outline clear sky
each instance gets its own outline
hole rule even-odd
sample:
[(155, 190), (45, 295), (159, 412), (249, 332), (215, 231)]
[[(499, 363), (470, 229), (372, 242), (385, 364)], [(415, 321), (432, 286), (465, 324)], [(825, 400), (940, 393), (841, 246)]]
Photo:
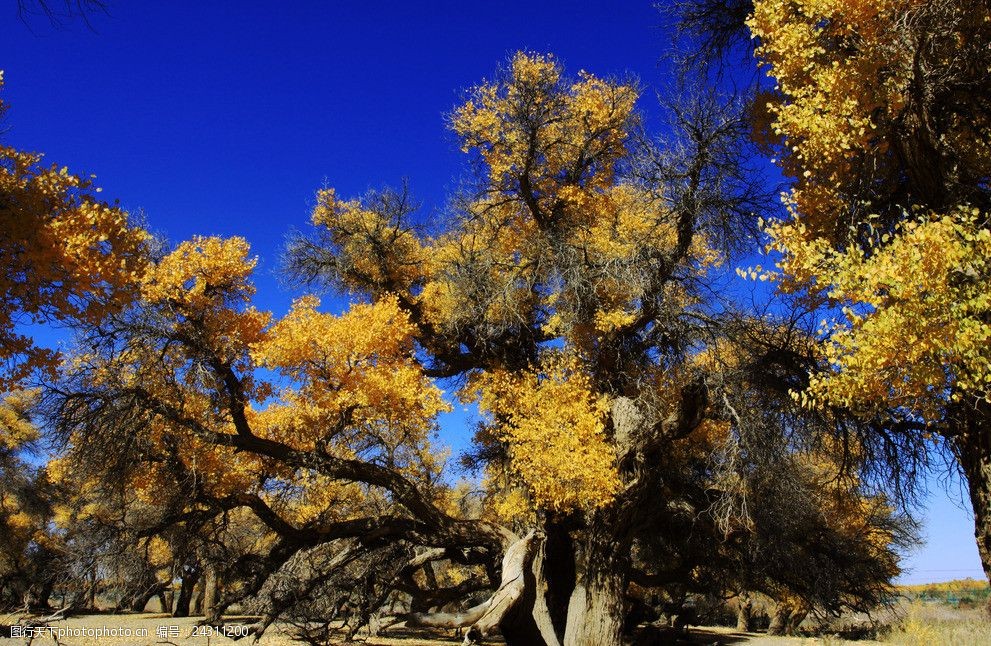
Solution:
[[(279, 288), (275, 273), (285, 234), (292, 228), (306, 228), (315, 190), (327, 183), (347, 197), (408, 178), (427, 215), (441, 206), (463, 170), (463, 157), (444, 124), (444, 115), (460, 102), (466, 89), (490, 74), (517, 49), (554, 53), (572, 71), (583, 69), (601, 75), (635, 74), (646, 88), (641, 105), (650, 120), (656, 91), (663, 93), (670, 83), (668, 69), (659, 62), (670, 42), (651, 0), (503, 0), (499, 2), (233, 2), (109, 0), (109, 15), (91, 15), (92, 30), (76, 21), (55, 29), (44, 19), (18, 20), (15, 0), (2, 0), (0, 7), (0, 68), (5, 71), (4, 99), (11, 106), (3, 125), (2, 143), (46, 153), (48, 159), (81, 174), (94, 174), (108, 199), (117, 199), (132, 213), (143, 212), (151, 229), (177, 241), (195, 234), (246, 236), (260, 258), (259, 306), (283, 313), (294, 295)], [(969, 512), (953, 502), (935, 481), (926, 519), (927, 545), (908, 560), (905, 581), (920, 582), (981, 575)], [(443, 437), (458, 450), (467, 438), (461, 410), (445, 418)]]

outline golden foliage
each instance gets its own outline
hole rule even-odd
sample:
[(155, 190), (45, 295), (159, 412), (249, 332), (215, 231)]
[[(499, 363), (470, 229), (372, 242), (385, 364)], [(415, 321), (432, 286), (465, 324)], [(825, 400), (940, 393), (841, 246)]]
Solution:
[[(991, 367), (988, 294), (991, 290), (989, 214), (954, 195), (956, 203), (914, 206), (885, 196), (898, 190), (890, 183), (907, 180), (909, 196), (951, 190), (949, 186), (931, 187), (924, 168), (937, 162), (914, 158), (917, 143), (933, 137), (944, 158), (952, 158), (985, 183), (991, 164), (988, 114), (976, 107), (967, 118), (947, 113), (934, 132), (931, 122), (919, 123), (917, 114), (927, 109), (919, 89), (931, 83), (934, 93), (954, 82), (953, 73), (988, 74), (955, 60), (958, 48), (988, 48), (988, 14), (967, 3), (946, 3), (954, 18), (926, 28), (920, 14), (937, 8), (917, 0), (759, 0), (748, 24), (760, 42), (758, 53), (779, 85), (767, 105), (781, 165), (796, 183), (786, 202), (791, 217), (765, 225), (772, 240), (769, 249), (780, 253), (779, 271), (761, 275), (778, 279), (784, 291), (805, 290), (842, 308), (842, 316), (822, 324), (829, 337), (827, 356), (833, 369), (816, 377), (802, 399), (807, 405), (826, 402), (868, 413), (880, 406), (900, 406), (931, 419), (938, 418), (948, 398), (989, 398)], [(946, 29), (939, 37), (914, 30)], [(925, 38), (932, 38), (932, 45), (921, 51)]]
[(918, 0), (757, 0), (748, 24), (754, 37), (761, 39), (757, 53), (777, 82), (776, 94), (763, 96), (771, 119), (769, 139), (778, 142), (783, 150), (779, 160), (783, 168), (796, 182), (791, 198), (806, 227), (819, 235), (833, 236), (837, 212), (854, 207), (847, 200), (857, 181), (857, 161), (866, 152), (888, 144), (878, 139), (877, 127), (896, 118), (904, 106), (912, 60), (910, 44), (890, 37), (896, 23)]
[[(605, 189), (612, 181), (614, 164), (625, 152), (624, 144), (634, 114), (633, 108), (639, 93), (633, 87), (603, 80), (583, 72), (576, 82), (563, 82), (561, 67), (552, 57), (517, 53), (511, 63), (511, 69), (504, 83), (484, 84), (475, 89), (472, 99), (456, 111), (452, 118), (452, 128), (462, 138), (464, 151), (477, 149), (485, 160), (491, 186), (512, 190), (522, 172), (527, 171), (532, 178), (533, 188), (549, 200), (571, 197), (553, 191), (565, 176), (570, 176), (578, 198), (583, 190)], [(540, 158), (534, 166), (534, 150), (540, 151)], [(579, 157), (586, 158), (576, 166)]]
[(362, 435), (334, 447), (351, 457), (361, 451), (372, 437), (375, 444), (385, 448), (396, 466), (422, 465), (427, 458), (426, 442), (437, 414), (450, 408), (442, 399), (440, 390), (425, 377), (413, 354), (414, 327), (394, 298), (383, 297), (370, 304), (356, 304), (340, 317), (316, 311), (319, 301), (311, 296), (296, 301), (291, 311), (268, 330), (264, 339), (252, 346), (252, 356), (259, 366), (280, 371), (300, 385), (283, 393), (281, 401), (256, 414), (257, 425), (268, 435), (299, 448), (312, 448), (317, 440), (341, 424), (361, 430)]
[(21, 568), (32, 544), (44, 545), (48, 543), (47, 521), (44, 506), (39, 504), (38, 486), (43, 481), (18, 455), (39, 437), (39, 432), (32, 419), (31, 412), (37, 401), (38, 392), (20, 390), (8, 393), (0, 399), (0, 577), (16, 577), (22, 572)]
[[(356, 304), (340, 316), (318, 312), (319, 300), (309, 296), (298, 299), (284, 317), (273, 322), (271, 314), (254, 309), (252, 276), (256, 263), (245, 240), (237, 238), (198, 237), (180, 244), (147, 267), (141, 278), (138, 335), (107, 356), (78, 355), (70, 369), (83, 371), (89, 384), (134, 390), (169, 414), (150, 416), (140, 433), (142, 459), (128, 467), (129, 490), (140, 504), (156, 506), (162, 491), (179, 487), (182, 477), (195, 478), (204, 495), (219, 499), (246, 494), (258, 495), (289, 522), (309, 523), (328, 514), (342, 518), (359, 512), (361, 503), (386, 505), (359, 485), (334, 480), (310, 471), (291, 469), (249, 451), (238, 451), (216, 438), (239, 433), (237, 423), (248, 424), (253, 434), (301, 451), (321, 450), (340, 458), (377, 460), (419, 482), (434, 482), (443, 460), (428, 444), (437, 414), (448, 409), (441, 392), (424, 374), (414, 355), (414, 327), (394, 297), (385, 296), (370, 304)], [(55, 478), (70, 468), (60, 461), (52, 465)]]
[(3, 271), (0, 275), (0, 361), (7, 363), (6, 370), (0, 374), (0, 391), (14, 386), (35, 368), (53, 371), (58, 358), (52, 351), (36, 347), (28, 336), (16, 332), (15, 325), (56, 320), (95, 323), (109, 312), (119, 309), (133, 297), (133, 289), (143, 270), (146, 233), (129, 222), (127, 214), (118, 207), (96, 199), (92, 181), (73, 175), (64, 167), (42, 165), (42, 155), (0, 146), (0, 255), (3, 259)]
[(635, 105), (640, 92), (634, 85), (582, 73), (570, 80), (553, 57), (518, 52), (496, 78), (473, 89), (467, 102), (455, 110), (449, 122), (466, 152), (477, 155), (482, 170), (479, 191), (460, 205), (461, 217), (441, 235), (433, 238), (418, 236), (378, 199), (342, 201), (331, 188), (320, 192), (312, 220), (329, 238), (342, 284), (416, 313), (410, 334), (430, 350), (463, 342), (483, 346), (487, 340), (530, 335), (561, 344), (562, 353), (538, 351), (527, 366), (504, 366), (497, 359), (474, 374), (460, 396), (479, 403), (488, 416), (497, 442), (509, 447), (510, 462), (487, 472), (489, 490), (503, 489), (496, 513), (502, 519), (519, 518), (535, 509), (595, 509), (609, 503), (620, 487), (614, 446), (608, 436), (609, 398), (603, 386), (606, 362), (593, 358), (599, 350), (649, 324), (643, 303), (662, 301), (675, 312), (694, 303), (682, 286), (651, 279), (651, 270), (679, 262), (699, 273), (722, 260), (700, 232), (682, 250), (677, 217), (655, 191), (620, 174), (620, 167), (630, 159), (629, 144), (638, 121)]
[(933, 394), (953, 387), (955, 399), (965, 394), (987, 399), (991, 385), (991, 358), (988, 354), (991, 326), (987, 321), (991, 294), (991, 233), (981, 224), (987, 217), (976, 209), (960, 207), (941, 217), (929, 215), (899, 224), (890, 240), (866, 251), (850, 251), (841, 255), (827, 251), (813, 260), (814, 253), (796, 254), (804, 262), (813, 262), (832, 279), (828, 295), (836, 301), (853, 304), (844, 308), (844, 318), (831, 326), (831, 342), (825, 350), (831, 363), (842, 370), (815, 378), (810, 385), (810, 396), (856, 408), (885, 403), (910, 408), (932, 418), (942, 397)]
[[(338, 257), (348, 259), (349, 265), (344, 282), (346, 287), (358, 289), (372, 285), (384, 290), (393, 290), (410, 285), (422, 278), (422, 265), (426, 260), (426, 253), (421, 242), (413, 232), (402, 227), (399, 222), (379, 210), (368, 208), (358, 200), (343, 201), (338, 199), (333, 188), (328, 188), (318, 192), (316, 205), (311, 216), (312, 223), (316, 226), (325, 228), (331, 233), (330, 242), (335, 246)], [(360, 280), (353, 279), (360, 276)]]
[[(493, 416), (496, 434), (509, 444), (513, 471), (526, 486), (538, 508), (565, 511), (582, 508), (590, 510), (609, 503), (620, 488), (614, 452), (605, 435), (604, 425), (608, 409), (608, 398), (595, 392), (587, 375), (578, 361), (564, 356), (555, 356), (545, 361), (542, 370), (519, 374), (502, 371), (479, 376), (474, 385), (477, 390), (481, 409)], [(511, 516), (511, 512), (502, 509), (501, 515)]]
[(5, 394), (0, 401), (0, 453), (12, 453), (38, 439), (40, 435), (38, 430), (32, 421), (30, 412), (37, 400), (38, 392), (33, 390), (18, 390)]

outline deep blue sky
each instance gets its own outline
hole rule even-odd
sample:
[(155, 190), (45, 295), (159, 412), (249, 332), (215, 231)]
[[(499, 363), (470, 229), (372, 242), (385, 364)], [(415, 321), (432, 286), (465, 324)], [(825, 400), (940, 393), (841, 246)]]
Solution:
[[(81, 174), (95, 173), (107, 199), (117, 199), (131, 212), (144, 212), (151, 229), (177, 241), (195, 234), (242, 235), (249, 239), (260, 258), (258, 305), (283, 313), (293, 295), (279, 289), (274, 273), (286, 231), (306, 227), (315, 190), (326, 182), (349, 197), (408, 177), (427, 214), (441, 206), (462, 170), (463, 157), (444, 125), (444, 115), (460, 102), (467, 88), (483, 79), (518, 49), (552, 52), (573, 72), (581, 68), (600, 75), (635, 74), (647, 90), (641, 106), (651, 120), (654, 91), (663, 92), (671, 79), (659, 60), (670, 43), (650, 0), (601, 2), (546, 0), (486, 2), (130, 2), (110, 0), (109, 15), (92, 15), (92, 31), (77, 20), (55, 29), (44, 19), (17, 20), (15, 0), (0, 3), (0, 68), (5, 71), (4, 99), (11, 107), (4, 123), (3, 143), (46, 153), (48, 159)], [(969, 516), (938, 490), (932, 498), (927, 523), (928, 545), (907, 563), (916, 571), (903, 579), (915, 582), (981, 575)], [(467, 437), (457, 413), (445, 419), (443, 437), (458, 449)]]

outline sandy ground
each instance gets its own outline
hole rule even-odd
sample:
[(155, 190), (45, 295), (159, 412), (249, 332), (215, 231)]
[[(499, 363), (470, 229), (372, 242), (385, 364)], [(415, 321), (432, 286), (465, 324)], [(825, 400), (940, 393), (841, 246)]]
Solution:
[[(198, 644), (203, 646), (229, 644), (252, 644), (251, 638), (236, 640), (224, 635), (217, 629), (199, 627), (197, 618), (173, 618), (167, 615), (145, 613), (124, 615), (87, 615), (54, 622), (39, 635), (23, 636), (11, 639), (0, 639), (0, 643), (72, 646), (105, 645), (147, 645)], [(729, 628), (715, 627), (698, 627), (690, 629), (686, 635), (671, 633), (659, 638), (658, 644), (684, 644), (770, 646), (810, 646), (814, 644), (856, 644), (865, 646), (880, 643), (867, 641), (849, 642), (827, 638), (805, 638), (771, 637), (758, 633), (741, 633)], [(461, 639), (450, 632), (405, 631), (394, 627), (383, 637), (359, 637), (366, 646), (439, 646), (461, 643)], [(262, 646), (277, 646), (302, 643), (291, 641), (285, 626), (274, 625), (258, 643)], [(234, 633), (238, 632), (236, 620), (229, 629)], [(491, 644), (499, 644), (501, 640), (492, 640)]]
[[(746, 633), (723, 627), (691, 627), (687, 633), (668, 631), (637, 642), (637, 646), (660, 644), (720, 646), (740, 645), (751, 646), (879, 646), (927, 646), (935, 644), (951, 644), (955, 646), (991, 646), (991, 618), (980, 608), (958, 609), (935, 603), (907, 602), (872, 618), (892, 627), (883, 642), (863, 640), (850, 641), (831, 635), (816, 637), (770, 637), (762, 633)], [(0, 646), (45, 646), (124, 645), (131, 646), (192, 644), (202, 646), (230, 644), (253, 646), (254, 638), (232, 639), (218, 629), (198, 626), (200, 618), (173, 618), (167, 614), (141, 613), (137, 614), (90, 614), (50, 623), (50, 628), (35, 634), (4, 638), (23, 616), (0, 614)], [(400, 625), (388, 629), (382, 637), (357, 636), (366, 646), (442, 646), (460, 644), (462, 639), (451, 631), (403, 629)], [(275, 623), (258, 643), (262, 646), (278, 646), (303, 643), (291, 639), (290, 627)], [(255, 620), (248, 617), (227, 617), (231, 634), (246, 633), (246, 626)], [(866, 615), (847, 615), (837, 622), (848, 627), (865, 625)], [(487, 642), (494, 645), (503, 643), (499, 638)]]
[[(299, 645), (303, 642), (291, 640), (286, 626), (273, 625), (257, 643), (250, 637), (238, 640), (224, 634), (221, 629), (198, 626), (200, 618), (174, 618), (165, 614), (142, 613), (121, 615), (104, 614), (86, 615), (50, 622), (48, 628), (38, 629), (31, 634), (14, 635), (10, 638), (0, 637), (0, 644), (30, 644), (34, 646), (65, 646), (126, 645), (131, 646), (185, 644), (197, 644), (203, 646), (230, 644), (272, 646)], [(363, 643), (369, 646), (436, 646), (461, 643), (460, 637), (435, 633), (394, 630), (388, 636), (379, 638), (361, 637)], [(238, 635), (245, 624), (237, 624), (238, 618), (229, 618), (230, 625), (226, 628), (232, 636)], [(10, 628), (5, 626), (0, 635), (10, 634)], [(0, 623), (12, 624), (11, 617), (5, 621), (0, 617)]]
[[(237, 641), (225, 635), (219, 629), (199, 626), (197, 617), (179, 619), (163, 614), (142, 613), (122, 615), (103, 614), (85, 615), (51, 623), (49, 628), (32, 635), (0, 638), (0, 644), (43, 646), (83, 646), (92, 644), (125, 645), (130, 646), (196, 644), (203, 646), (230, 644), (250, 645), (256, 643), (249, 637)], [(671, 631), (637, 645), (666, 644), (773, 646), (866, 646), (883, 644), (876, 641), (846, 641), (833, 636), (815, 637), (769, 637), (761, 633), (745, 633), (723, 627), (693, 627), (686, 633)], [(978, 620), (971, 618), (961, 624), (957, 611), (949, 611), (953, 616), (940, 632), (938, 628), (941, 618), (925, 609), (919, 626), (900, 637), (897, 633), (885, 640), (884, 644), (909, 644), (913, 645), (949, 643), (969, 646), (991, 644), (991, 625), (986, 618)], [(451, 631), (418, 631), (392, 627), (381, 637), (358, 636), (366, 646), (442, 646), (461, 643), (461, 639)], [(276, 624), (269, 629), (258, 643), (262, 646), (277, 646), (302, 643), (291, 639), (288, 627)], [(251, 622), (251, 618), (229, 618), (229, 629), (233, 634)], [(8, 634), (18, 617), (0, 617), (0, 635)], [(502, 640), (494, 639), (490, 644), (501, 644)], [(957, 633), (947, 632), (946, 625)], [(961, 626), (969, 632), (959, 632)]]

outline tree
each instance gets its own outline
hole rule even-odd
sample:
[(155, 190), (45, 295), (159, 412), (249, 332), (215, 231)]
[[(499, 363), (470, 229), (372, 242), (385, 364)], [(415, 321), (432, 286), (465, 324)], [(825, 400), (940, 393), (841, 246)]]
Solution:
[[(252, 596), (263, 605), (259, 633), (281, 616), (310, 628), (314, 601), (356, 629), (400, 597), (409, 623), (470, 627), (468, 641), (499, 628), (509, 644), (619, 644), (627, 615), (627, 589), (633, 581), (654, 587), (689, 581), (707, 556), (736, 549), (716, 520), (718, 504), (737, 493), (721, 476), (717, 447), (733, 446), (747, 434), (759, 442), (837, 425), (835, 417), (801, 407), (786, 393), (807, 383), (807, 363), (817, 361), (811, 336), (784, 318), (738, 314), (710, 295), (707, 272), (740, 242), (757, 195), (737, 152), (746, 124), (707, 94), (672, 109), (675, 138), (661, 147), (639, 136), (635, 86), (586, 74), (570, 80), (551, 57), (518, 54), (495, 81), (478, 86), (450, 122), (480, 170), (477, 187), (459, 197), (453, 218), (433, 237), (412, 224), (413, 205), (406, 191), (382, 191), (348, 201), (329, 188), (318, 193), (313, 235), (296, 237), (288, 253), (288, 270), (299, 282), (335, 285), (359, 296), (340, 316), (322, 313), (317, 298), (304, 296), (278, 321), (251, 306), (253, 259), (244, 239), (195, 238), (151, 258), (137, 286), (141, 299), (90, 328), (50, 392), (47, 410), (72, 462), (128, 491), (171, 491), (157, 527), (206, 527), (239, 510), (252, 512), (271, 536), (236, 560), (218, 608)], [(428, 443), (439, 412), (446, 409), (442, 385), (484, 411), (473, 458), (486, 471), (486, 501), (476, 514), (459, 505), (439, 476), (442, 460)], [(488, 600), (457, 613), (426, 612), (485, 589), (495, 590)], [(461, 582), (425, 574), (436, 565), (463, 568)], [(689, 528), (702, 530), (713, 539), (698, 551)], [(753, 446), (735, 468), (762, 454)]]
[(953, 452), (969, 484), (978, 547), (986, 574), (991, 578), (991, 400), (989, 279), (991, 194), (989, 190), (991, 121), (991, 30), (985, 4), (966, 2), (816, 2), (770, 0), (756, 2), (748, 23), (759, 43), (757, 53), (778, 85), (761, 107), (764, 139), (793, 183), (786, 219), (767, 223), (772, 249), (781, 254), (776, 277), (782, 290), (804, 292), (810, 299), (843, 311), (823, 328), (830, 368), (815, 375), (801, 397), (806, 406), (846, 408), (891, 433), (913, 433)]
[[(411, 327), (394, 302), (357, 306), (341, 318), (316, 312), (314, 299), (302, 299), (287, 317), (268, 328), (269, 315), (243, 307), (252, 289), (247, 279), (254, 264), (243, 240), (200, 239), (182, 245), (153, 264), (143, 288), (144, 301), (95, 329), (89, 340), (93, 353), (77, 357), (69, 369), (80, 380), (72, 391), (58, 385), (61, 426), (72, 443), (66, 459), (140, 496), (147, 492), (163, 502), (158, 513), (141, 519), (149, 536), (179, 524), (195, 530), (239, 509), (251, 510), (275, 536), (259, 550), (241, 555), (230, 567), (249, 594), (257, 591), (270, 575), (303, 550), (337, 540), (362, 539), (357, 547), (364, 552), (401, 539), (468, 550), (497, 551), (511, 534), (484, 522), (466, 523), (446, 514), (435, 504), (432, 491), (437, 465), (424, 444), (435, 414), (444, 406), (438, 390), (420, 373), (411, 354)], [(272, 386), (251, 376), (261, 366), (283, 371), (299, 386), (279, 393), (281, 400), (262, 410), (249, 405), (269, 398)], [(219, 611), (239, 597), (222, 599)], [(236, 594), (236, 580), (227, 589)]]
[(24, 454), (36, 447), (40, 433), (34, 421), (34, 410), (38, 396), (37, 391), (15, 391), (4, 396), (0, 403), (0, 605), (7, 608), (24, 606), (46, 608), (51, 590), (49, 568), (57, 541), (48, 526), (52, 515), (52, 489), (44, 469), (30, 466), (24, 459)]
[[(36, 346), (30, 337), (17, 331), (16, 325), (59, 322), (95, 325), (105, 313), (118, 309), (134, 295), (132, 289), (143, 270), (146, 233), (128, 221), (127, 214), (116, 206), (97, 200), (92, 182), (73, 175), (65, 168), (41, 165), (41, 156), (0, 145), (0, 255), (4, 259), (0, 278), (0, 392), (5, 392), (22, 382), (35, 368), (53, 373), (58, 357), (52, 350)], [(0, 115), (7, 107), (0, 101)]]
[(690, 365), (691, 318), (705, 310), (699, 280), (721, 257), (711, 241), (749, 195), (733, 159), (732, 142), (739, 125), (701, 98), (692, 111), (677, 112), (686, 137), (681, 146), (638, 159), (633, 153), (638, 90), (631, 85), (585, 75), (570, 81), (553, 59), (519, 54), (498, 81), (477, 87), (470, 101), (452, 115), (452, 127), (483, 168), (477, 192), (463, 198), (459, 220), (434, 240), (416, 239), (395, 212), (383, 214), (373, 201), (340, 201), (333, 192), (323, 192), (313, 220), (324, 229), (316, 244), (301, 242), (292, 253), (293, 266), (378, 298), (394, 293), (419, 328), (419, 339), (430, 360), (428, 374), (468, 377), (460, 396), (478, 403), (489, 417), (479, 440), (488, 449), (490, 470), (504, 471), (520, 513), (529, 513), (548, 538), (537, 586), (548, 585), (549, 621), (538, 619), (546, 639), (550, 629), (566, 643), (611, 643), (620, 640), (634, 528), (642, 523), (662, 470), (659, 455), (702, 425), (711, 400), (704, 373)]
[(812, 451), (790, 452), (777, 463), (751, 479), (751, 497), (757, 506), (751, 514), (751, 528), (739, 567), (729, 571), (737, 573), (740, 590), (763, 593), (778, 602), (769, 633), (792, 633), (811, 610), (837, 617), (843, 609), (866, 612), (884, 605), (896, 594), (892, 582), (900, 572), (897, 551), (914, 545), (914, 527), (910, 520), (895, 513), (883, 495), (865, 495), (855, 475), (841, 464), (842, 449), (827, 444)]
[[(789, 391), (801, 388), (801, 378), (816, 362), (787, 367), (789, 352), (805, 357), (821, 354), (815, 337), (794, 326), (761, 326), (747, 320), (746, 325), (725, 325), (726, 336), (697, 356), (725, 398), (722, 422), (707, 425), (688, 438), (682, 449), (691, 453), (664, 465), (666, 513), (655, 516), (636, 543), (638, 560), (649, 566), (653, 579), (634, 578), (636, 582), (658, 584), (672, 598), (686, 592), (720, 598), (738, 594), (743, 610), (750, 595), (782, 602), (796, 625), (811, 610), (822, 616), (837, 616), (845, 610), (870, 612), (893, 598), (892, 580), (898, 575), (898, 552), (915, 544), (912, 520), (894, 510), (885, 496), (864, 486), (859, 474), (862, 449), (857, 446), (844, 449), (857, 433), (843, 417), (829, 419), (796, 415), (789, 405)], [(699, 471), (705, 469), (704, 490), (690, 497), (691, 483)], [(777, 357), (777, 369), (770, 370), (765, 356)], [(788, 615), (782, 612), (781, 630), (788, 629)]]
[[(15, 591), (28, 605), (46, 607), (55, 581), (53, 570), (61, 549), (59, 537), (51, 534), (49, 520), (58, 497), (43, 469), (32, 469), (22, 459), (22, 454), (39, 440), (42, 433), (33, 425), (35, 392), (24, 390), (34, 371), (49, 379), (56, 371), (60, 358), (57, 352), (36, 345), (32, 338), (18, 329), (23, 324), (59, 324), (71, 326), (95, 326), (110, 312), (120, 311), (136, 294), (135, 287), (145, 265), (147, 235), (133, 225), (121, 208), (98, 200), (92, 182), (70, 174), (66, 168), (41, 165), (42, 156), (0, 145), (0, 255), (4, 260), (0, 279), (0, 392), (3, 396), (0, 452), (3, 463), (3, 486), (6, 562), (4, 576), (16, 579)], [(7, 107), (0, 101), (0, 115)]]

